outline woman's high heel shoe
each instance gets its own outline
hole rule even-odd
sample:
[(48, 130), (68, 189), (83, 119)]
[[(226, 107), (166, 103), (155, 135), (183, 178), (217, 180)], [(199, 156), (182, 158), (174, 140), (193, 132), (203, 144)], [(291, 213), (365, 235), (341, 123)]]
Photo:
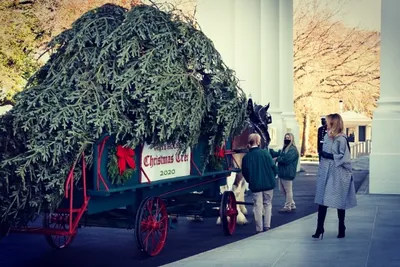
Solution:
[(337, 238), (344, 238), (345, 236), (345, 232), (346, 228), (344, 224), (339, 224), (339, 229), (338, 233)]
[(323, 239), (324, 231), (323, 227), (321, 230), (321, 228), (317, 228), (317, 229), (314, 235), (311, 236), (314, 238), (320, 238), (321, 236), (321, 240)]
[(318, 214), (317, 227), (316, 231), (314, 235), (311, 236), (314, 238), (320, 238), (321, 235), (321, 240), (323, 239), (324, 229), (324, 223), (327, 211), (327, 206), (319, 205), (318, 210)]
[(344, 238), (345, 236), (345, 229), (346, 231), (345, 222), (345, 210), (343, 209), (338, 209), (337, 211), (339, 223), (338, 228), (338, 234), (337, 238)]

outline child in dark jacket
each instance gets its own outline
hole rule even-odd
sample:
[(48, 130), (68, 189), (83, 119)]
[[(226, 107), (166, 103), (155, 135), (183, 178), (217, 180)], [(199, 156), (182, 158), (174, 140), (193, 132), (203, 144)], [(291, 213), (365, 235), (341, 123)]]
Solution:
[[(242, 173), (244, 178), (249, 184), (249, 188), (253, 194), (253, 199), (254, 205), (253, 209), (255, 220), (257, 233), (270, 229), (273, 192), (276, 185), (275, 182), (275, 178), (277, 170), (273, 160), (268, 150), (260, 149), (261, 139), (260, 135), (256, 134), (251, 134), (248, 141), (249, 151), (243, 158), (242, 163)], [(264, 213), (264, 221), (262, 219)]]
[(270, 148), (270, 152), (272, 157), (276, 158), (276, 162), (278, 163), (278, 168), (279, 186), (280, 190), (285, 196), (286, 201), (283, 208), (278, 211), (281, 212), (289, 212), (293, 211), (297, 208), (293, 199), (293, 181), (296, 176), (299, 157), (299, 154), (294, 142), (294, 136), (290, 133), (285, 134), (283, 149), (276, 152)]

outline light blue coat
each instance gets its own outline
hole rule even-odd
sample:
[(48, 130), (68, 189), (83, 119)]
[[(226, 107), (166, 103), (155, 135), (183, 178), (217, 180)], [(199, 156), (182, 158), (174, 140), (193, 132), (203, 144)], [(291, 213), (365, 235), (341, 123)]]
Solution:
[(352, 174), (351, 157), (350, 152), (347, 145), (347, 141), (345, 135), (339, 135), (333, 139), (326, 134), (323, 143), (323, 151), (333, 154), (334, 160), (330, 159), (322, 158), (319, 165), (315, 198), (315, 203), (317, 204), (339, 209), (348, 209), (357, 206), (357, 202), (354, 182)]

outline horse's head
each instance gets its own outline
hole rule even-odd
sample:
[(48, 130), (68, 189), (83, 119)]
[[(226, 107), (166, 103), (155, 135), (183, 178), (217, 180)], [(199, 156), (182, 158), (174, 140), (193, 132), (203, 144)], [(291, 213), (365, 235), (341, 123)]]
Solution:
[(270, 102), (267, 106), (258, 105), (253, 102), (251, 98), (249, 98), (247, 105), (248, 125), (245, 130), (240, 137), (236, 138), (237, 142), (237, 146), (243, 146), (247, 140), (249, 134), (254, 133), (258, 133), (261, 137), (261, 148), (265, 148), (269, 145), (270, 141), (270, 137), (268, 131), (268, 124), (272, 123), (272, 116), (267, 112), (270, 106)]
[(266, 125), (271, 124), (272, 122), (272, 116), (268, 112), (269, 106), (270, 108), (270, 103), (267, 103), (269, 104), (265, 106), (257, 105), (255, 108), (255, 109), (257, 112), (258, 116), (262, 122)]

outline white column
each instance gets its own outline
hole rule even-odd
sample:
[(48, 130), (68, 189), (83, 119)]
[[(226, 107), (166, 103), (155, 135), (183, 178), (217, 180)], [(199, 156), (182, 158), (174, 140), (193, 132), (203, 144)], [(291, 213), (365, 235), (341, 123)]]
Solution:
[(271, 138), (270, 147), (275, 149), (282, 146), (282, 137), (284, 133), (279, 97), (280, 99), (279, 84), (279, 52), (280, 48), (279, 39), (279, 0), (261, 0), (261, 30), (260, 34), (261, 38), (260, 56), (261, 60), (261, 103), (264, 105), (270, 102), (270, 107), (268, 111), (271, 114), (273, 122), (269, 126), (269, 131)]
[(370, 193), (383, 194), (400, 194), (400, 178), (399, 174), (400, 152), (400, 144), (399, 140), (400, 126), (400, 79), (398, 67), (400, 60), (400, 33), (398, 25), (400, 24), (400, 1), (396, 0), (382, 0), (381, 23), (381, 77), (380, 98), (378, 102), (378, 106), (374, 113), (372, 124), (372, 145), (370, 159)]
[(235, 56), (234, 33), (235, 26), (234, 19), (234, 13), (235, 1), (229, 0), (198, 0), (197, 3), (196, 14), (196, 18), (202, 30), (206, 35), (206, 36), (212, 40), (216, 48), (221, 55), (223, 61), (229, 68), (234, 69), (234, 54)]
[(260, 77), (261, 71), (260, 48), (260, 0), (231, 0), (231, 2), (235, 2), (235, 70), (240, 83), (241, 88), (246, 92), (247, 96), (251, 93), (253, 99), (256, 103), (261, 104), (261, 81)]
[(371, 140), (372, 134), (372, 129), (371, 125), (367, 125), (366, 130), (366, 138), (367, 140)]
[[(280, 34), (279, 38), (280, 44), (279, 56), (280, 60), (279, 71), (279, 77), (280, 85), (279, 89), (280, 93), (280, 107), (282, 111), (283, 122), (287, 132), (293, 133), (295, 137), (295, 141), (300, 153), (300, 140), (299, 127), (294, 110), (294, 75), (293, 66), (294, 68), (293, 57), (294, 52), (293, 45), (293, 0), (280, 1), (279, 12), (279, 20)], [(298, 170), (300, 170), (300, 163), (298, 166)]]
[[(235, 0), (197, 0), (196, 19), (205, 35), (213, 41), (215, 47), (221, 55), (222, 59), (227, 66), (232, 69), (235, 69)], [(227, 182), (228, 188), (231, 188), (235, 178), (235, 174), (233, 172), (232, 175), (228, 177)]]

